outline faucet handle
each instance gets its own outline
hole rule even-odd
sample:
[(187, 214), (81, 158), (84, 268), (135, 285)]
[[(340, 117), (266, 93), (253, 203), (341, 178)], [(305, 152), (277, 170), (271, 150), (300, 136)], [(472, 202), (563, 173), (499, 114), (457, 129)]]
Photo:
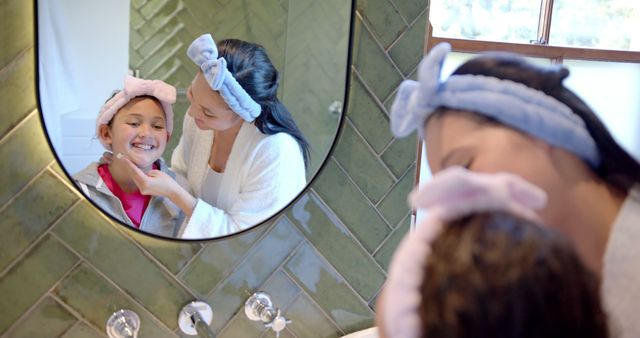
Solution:
[(279, 338), (280, 332), (285, 329), (286, 325), (292, 323), (292, 321), (291, 320), (287, 320), (284, 316), (281, 316), (281, 312), (278, 308), (276, 316), (270, 323), (266, 324), (265, 323), (265, 327), (270, 328), (276, 333), (276, 337)]

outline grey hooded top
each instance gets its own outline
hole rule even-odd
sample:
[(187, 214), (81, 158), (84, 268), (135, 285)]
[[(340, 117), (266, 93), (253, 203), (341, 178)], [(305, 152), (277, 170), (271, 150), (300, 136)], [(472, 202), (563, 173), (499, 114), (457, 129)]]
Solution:
[[(94, 162), (73, 176), (74, 180), (85, 194), (97, 205), (103, 210), (118, 220), (132, 227), (136, 227), (126, 213), (121, 201), (110, 191), (100, 176), (97, 170), (99, 163)], [(156, 196), (152, 196), (141, 220), (139, 229), (145, 232), (166, 237), (178, 237), (180, 231), (180, 227), (184, 219), (184, 214), (177, 206), (167, 198)], [(175, 179), (175, 174), (169, 170), (164, 161), (161, 159), (156, 162), (159, 166), (161, 171), (169, 175)]]

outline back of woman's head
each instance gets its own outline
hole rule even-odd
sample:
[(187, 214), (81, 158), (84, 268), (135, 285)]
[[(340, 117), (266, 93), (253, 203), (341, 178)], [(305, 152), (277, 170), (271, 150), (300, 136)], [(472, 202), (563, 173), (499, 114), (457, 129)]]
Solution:
[(309, 145), (290, 113), (277, 97), (277, 93), (280, 81), (280, 75), (269, 58), (265, 49), (260, 45), (236, 39), (227, 39), (219, 42), (217, 46), (220, 57), (224, 57), (227, 62), (227, 67), (229, 71), (243, 88), (261, 107), (262, 111), (255, 121), (256, 127), (264, 134), (270, 135), (282, 132), (289, 134), (298, 142), (306, 165), (309, 160)]
[[(453, 74), (460, 75), (468, 74), (489, 76), (521, 83), (531, 88), (539, 90), (565, 104), (584, 121), (589, 132), (595, 141), (601, 155), (602, 161), (596, 172), (601, 178), (622, 191), (627, 191), (635, 184), (640, 182), (640, 164), (616, 142), (605, 126), (589, 106), (574, 93), (563, 85), (563, 80), (570, 75), (566, 68), (559, 66), (539, 66), (531, 63), (522, 57), (509, 53), (496, 53), (486, 53), (467, 62), (455, 70)], [(612, 110), (606, 114), (616, 114)]]
[(423, 337), (454, 337), (458, 338), (475, 337), (507, 338), (592, 337), (607, 337), (607, 325), (600, 301), (598, 281), (582, 264), (569, 242), (553, 231), (504, 213), (485, 213), (465, 218), (449, 224), (432, 244), (432, 250), (425, 271), (420, 312), (423, 325)]

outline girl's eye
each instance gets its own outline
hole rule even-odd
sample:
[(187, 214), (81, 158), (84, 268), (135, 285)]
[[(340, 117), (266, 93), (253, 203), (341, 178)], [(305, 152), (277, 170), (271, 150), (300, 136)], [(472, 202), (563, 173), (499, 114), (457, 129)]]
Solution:
[(140, 125), (140, 123), (138, 122), (128, 122), (127, 124), (131, 126), (132, 126), (136, 127)]
[(154, 128), (158, 130), (162, 130), (166, 128), (162, 125), (155, 125)]

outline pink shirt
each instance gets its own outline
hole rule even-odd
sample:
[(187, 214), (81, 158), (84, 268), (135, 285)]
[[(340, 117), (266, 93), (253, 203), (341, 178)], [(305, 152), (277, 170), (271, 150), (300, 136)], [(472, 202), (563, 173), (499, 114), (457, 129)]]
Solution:
[[(127, 215), (134, 224), (136, 228), (139, 228), (142, 218), (152, 196), (141, 194), (137, 189), (135, 192), (131, 193), (124, 192), (112, 177), (107, 164), (101, 164), (97, 169), (99, 174), (111, 192), (120, 200)], [(154, 169), (158, 168), (154, 163)]]

